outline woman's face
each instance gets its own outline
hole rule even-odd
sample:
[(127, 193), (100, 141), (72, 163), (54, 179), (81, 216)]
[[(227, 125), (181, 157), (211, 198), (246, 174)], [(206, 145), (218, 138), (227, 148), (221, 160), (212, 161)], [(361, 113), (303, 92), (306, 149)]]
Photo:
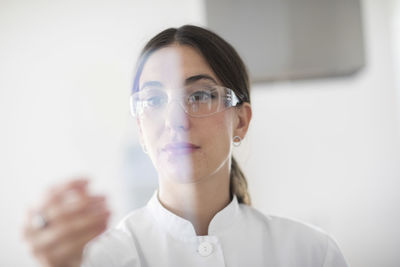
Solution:
[(181, 183), (197, 182), (212, 175), (225, 167), (229, 169), (232, 144), (232, 139), (235, 134), (244, 137), (243, 132), (235, 133), (235, 128), (239, 122), (237, 114), (238, 108), (229, 108), (206, 117), (190, 117), (184, 110), (180, 104), (183, 95), (193, 86), (209, 85), (222, 85), (206, 61), (199, 52), (190, 46), (180, 45), (173, 45), (158, 50), (149, 57), (143, 69), (139, 84), (140, 91), (150, 89), (161, 90), (167, 95), (169, 100), (163, 112), (148, 114), (144, 113), (138, 118), (141, 140), (161, 178), (169, 178)]

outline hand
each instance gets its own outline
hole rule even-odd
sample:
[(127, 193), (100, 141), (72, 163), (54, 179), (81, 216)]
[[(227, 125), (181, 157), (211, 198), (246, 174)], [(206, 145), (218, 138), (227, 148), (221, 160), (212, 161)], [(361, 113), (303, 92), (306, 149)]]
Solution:
[[(87, 188), (88, 184), (87, 180), (82, 179), (78, 180), (73, 180), (49, 190), (40, 208), (28, 210), (23, 230), (25, 238), (29, 244), (34, 255), (45, 267), (71, 267), (80, 266), (82, 259), (84, 247), (89, 241), (101, 233), (106, 229), (110, 213), (106, 205), (104, 196), (97, 196), (89, 195)], [(40, 224), (35, 226), (35, 218), (38, 218), (39, 213), (45, 220)]]

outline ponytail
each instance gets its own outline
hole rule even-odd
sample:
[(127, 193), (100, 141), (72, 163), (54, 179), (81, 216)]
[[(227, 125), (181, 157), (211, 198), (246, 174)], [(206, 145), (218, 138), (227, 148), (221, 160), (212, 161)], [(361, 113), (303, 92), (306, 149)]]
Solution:
[(251, 205), (251, 201), (248, 189), (247, 181), (242, 171), (233, 156), (232, 155), (231, 162), (230, 183), (230, 191), (232, 195), (236, 195), (237, 198), (239, 203), (242, 203), (250, 206)]

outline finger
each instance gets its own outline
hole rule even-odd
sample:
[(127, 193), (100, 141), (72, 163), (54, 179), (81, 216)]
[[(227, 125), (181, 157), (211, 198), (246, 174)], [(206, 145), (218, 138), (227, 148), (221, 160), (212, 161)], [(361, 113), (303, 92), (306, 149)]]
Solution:
[(85, 235), (86, 232), (90, 231), (91, 228), (95, 228), (99, 226), (103, 226), (107, 224), (110, 214), (107, 208), (102, 208), (80, 217), (72, 219), (61, 224), (55, 225), (51, 227), (44, 229), (35, 236), (31, 238), (32, 245), (37, 253), (41, 251), (49, 250), (49, 249), (65, 242), (68, 242), (75, 239)]
[(47, 211), (47, 218), (49, 222), (56, 224), (61, 221), (66, 221), (79, 216), (84, 215), (84, 213), (89, 212), (97, 207), (102, 205), (105, 206), (106, 204), (106, 200), (105, 196), (89, 196), (91, 197), (86, 197), (77, 201), (66, 203), (64, 202), (54, 206), (50, 207)]
[(85, 232), (90, 231), (92, 227), (96, 227), (100, 225), (107, 225), (110, 216), (110, 212), (107, 207), (101, 206), (91, 212), (92, 213), (85, 218), (81, 217), (78, 219), (71, 220), (67, 223), (63, 225), (65, 227), (59, 227), (61, 228), (58, 235), (59, 240), (63, 240), (67, 241), (72, 239), (72, 240), (77, 238), (84, 234)]
[[(77, 218), (84, 218), (92, 213), (96, 213), (96, 210), (107, 210), (106, 200), (105, 196), (91, 196), (72, 203), (61, 203), (57, 205), (53, 205), (46, 210), (41, 212), (47, 221), (47, 225), (46, 229), (51, 228), (53, 229), (58, 227), (58, 225), (62, 225)], [(26, 239), (33, 236), (41, 233), (44, 229), (38, 229), (32, 226), (33, 216), (36, 212), (34, 209), (29, 210), (26, 222), (24, 226), (24, 235)]]
[(83, 251), (86, 244), (95, 237), (102, 233), (106, 228), (106, 224), (102, 225), (98, 225), (90, 229), (83, 234), (67, 242), (60, 243), (58, 246), (52, 246), (49, 250), (38, 253), (39, 257), (50, 266), (55, 266), (61, 263), (65, 265), (72, 266), (80, 266), (82, 259), (83, 255)]
[(51, 217), (55, 217), (51, 213), (56, 210), (60, 209), (59, 205), (64, 202), (71, 203), (81, 200), (88, 197), (87, 189), (88, 183), (88, 179), (76, 179), (60, 185), (52, 188), (47, 193), (42, 204), (38, 207), (36, 212), (38, 212), (45, 215), (46, 218)]
[(29, 208), (25, 216), (23, 223), (23, 236), (25, 240), (28, 240), (31, 235), (33, 231), (32, 226), (32, 220), (34, 212), (35, 211), (31, 208)]
[[(74, 218), (84, 217), (89, 214), (94, 210), (104, 208), (106, 207), (106, 200), (105, 196), (91, 196), (72, 203), (61, 203), (57, 205), (53, 205), (46, 210), (41, 212), (44, 217), (45, 217), (47, 224), (46, 228), (50, 228), (57, 227), (57, 225), (62, 224), (71, 220), (74, 220)], [(29, 211), (30, 215), (28, 217), (27, 222), (24, 229), (25, 237), (32, 236), (41, 232), (44, 229), (33, 227), (32, 223), (33, 219), (32, 213), (35, 213), (35, 211)]]
[[(65, 200), (64, 199), (68, 193), (72, 194), (76, 193), (78, 196), (82, 196), (86, 195), (87, 191), (87, 187), (90, 180), (83, 178), (80, 179), (75, 179), (54, 187), (49, 190), (45, 199), (45, 203), (49, 204), (54, 203), (61, 202), (59, 201)], [(46, 208), (46, 204), (45, 206), (42, 208)]]
[(67, 255), (76, 254), (83, 251), (83, 249), (88, 242), (97, 236), (105, 231), (107, 227), (107, 224), (100, 224), (95, 227), (93, 227), (87, 231), (86, 231), (84, 235), (79, 236), (71, 241), (72, 242), (67, 242), (63, 243), (66, 245), (58, 247), (59, 252), (60, 251), (70, 252), (68, 253), (64, 253)]

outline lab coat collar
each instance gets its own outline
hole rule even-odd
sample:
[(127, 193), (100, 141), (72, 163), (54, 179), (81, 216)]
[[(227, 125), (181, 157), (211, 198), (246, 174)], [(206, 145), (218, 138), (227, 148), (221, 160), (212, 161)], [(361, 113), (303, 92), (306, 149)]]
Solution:
[[(158, 190), (156, 190), (146, 206), (150, 211), (154, 217), (156, 222), (170, 234), (174, 237), (180, 240), (185, 241), (191, 241), (197, 238), (195, 230), (191, 222), (183, 218), (178, 216), (165, 208), (160, 202), (158, 198)], [(215, 215), (211, 221), (208, 230), (208, 235), (213, 236), (218, 234), (227, 229), (234, 223), (238, 216), (240, 210), (238, 201), (236, 195), (234, 195), (233, 198), (229, 204)]]

